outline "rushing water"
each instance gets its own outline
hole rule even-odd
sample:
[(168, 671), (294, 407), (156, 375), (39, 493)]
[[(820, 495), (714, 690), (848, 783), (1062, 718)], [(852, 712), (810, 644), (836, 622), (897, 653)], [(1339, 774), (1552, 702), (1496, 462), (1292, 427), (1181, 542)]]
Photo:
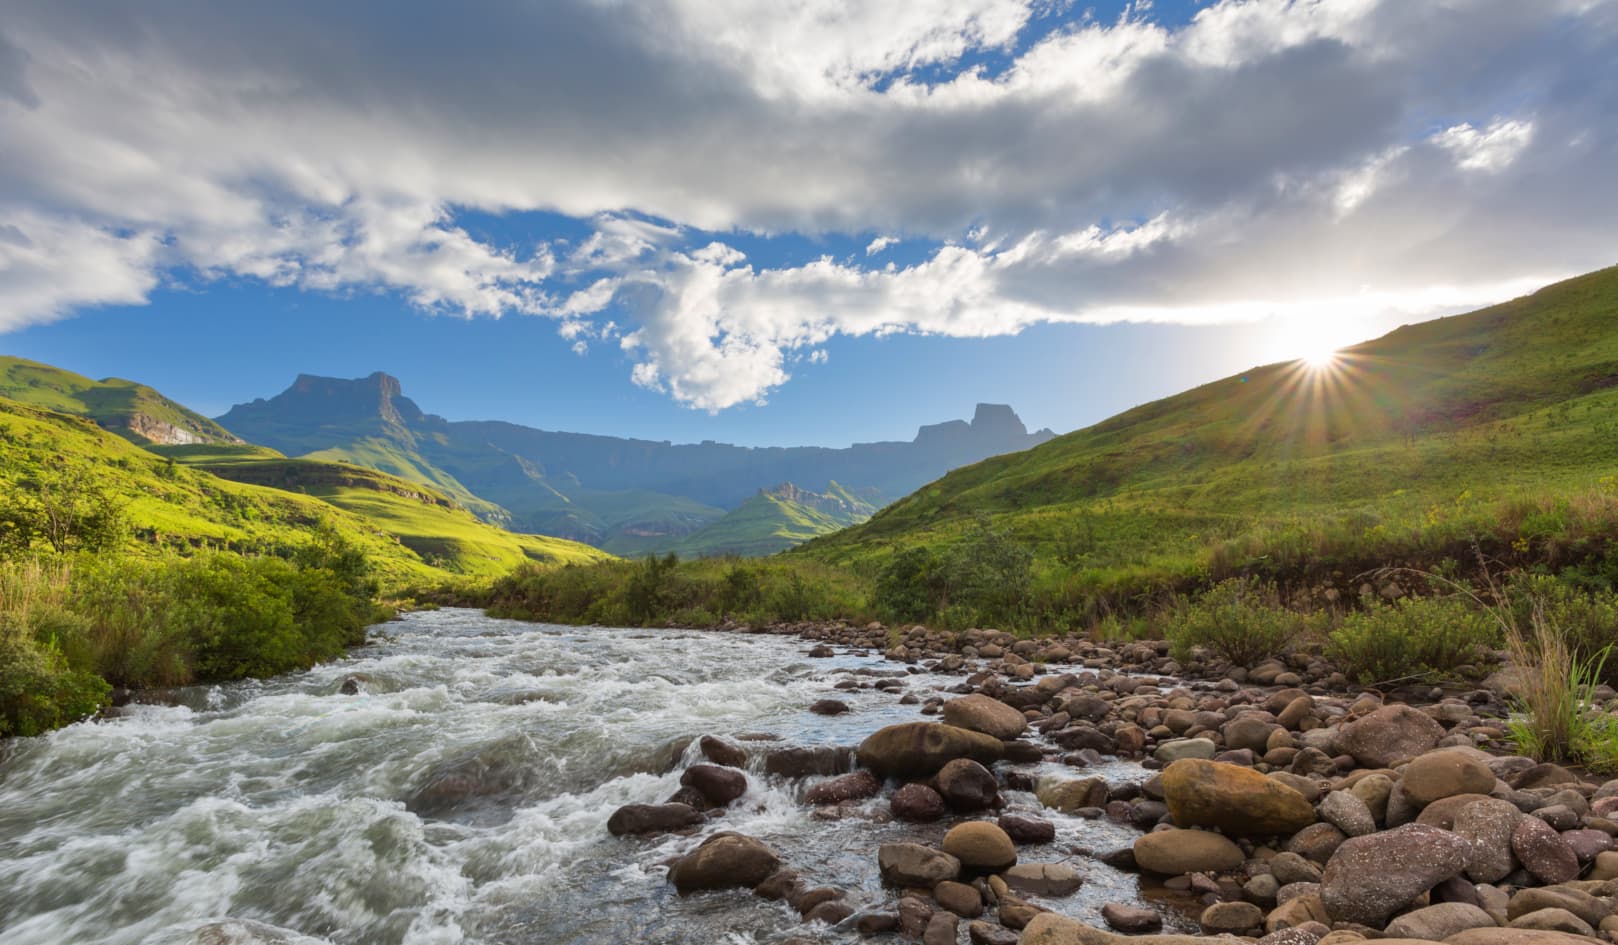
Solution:
[[(808, 660), (801, 640), (698, 632), (570, 628), (493, 620), (473, 611), (420, 612), (376, 629), (373, 642), (342, 661), (276, 679), (182, 691), (179, 705), (130, 707), (122, 716), (15, 743), (0, 767), (0, 941), (7, 943), (189, 943), (208, 925), (234, 919), (266, 940), (360, 945), (474, 943), (551, 945), (662, 942), (764, 943), (804, 932), (790, 908), (740, 892), (678, 897), (664, 878), (663, 863), (700, 842), (700, 837), (612, 838), (605, 821), (620, 804), (664, 801), (678, 786), (680, 754), (692, 736), (770, 734), (780, 739), (751, 745), (853, 744), (881, 725), (917, 718), (917, 708), (870, 688), (834, 693), (837, 681), (904, 670), (873, 655)], [(737, 830), (766, 840), (812, 882), (839, 885), (871, 907), (886, 901), (875, 871), (876, 846), (893, 839), (936, 839), (943, 828), (813, 819), (800, 799), (805, 783), (770, 779), (755, 771), (749, 793), (702, 831)], [(1070, 851), (1119, 847), (1133, 836), (1123, 827), (1055, 815), (1059, 839), (1051, 846), (1024, 850), (1027, 860), (1073, 860), (1091, 879), (1077, 896), (1041, 904), (1094, 921), (1101, 902), (1136, 899), (1135, 880)], [(805, 706), (833, 694), (855, 710), (835, 719), (811, 715)], [(925, 696), (960, 679), (908, 674), (907, 689)], [(201, 935), (210, 944), (248, 940), (234, 927)], [(1110, 777), (1139, 777), (1139, 769), (1122, 764), (1101, 770)], [(350, 676), (364, 681), (359, 694), (341, 693)], [(821, 926), (825, 941), (846, 937)]]

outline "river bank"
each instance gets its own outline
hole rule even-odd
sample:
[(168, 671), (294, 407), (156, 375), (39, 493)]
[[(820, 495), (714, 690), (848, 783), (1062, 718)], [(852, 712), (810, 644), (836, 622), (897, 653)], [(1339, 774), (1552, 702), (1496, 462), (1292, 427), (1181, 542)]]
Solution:
[(121, 717), (19, 742), (0, 774), (0, 878), (14, 893), (0, 907), (7, 942), (826, 942), (1106, 942), (1111, 930), (1246, 934), (1289, 945), (1389, 934), (1444, 940), (1475, 924), (1455, 945), (1555, 945), (1537, 925), (1600, 936), (1610, 907), (1616, 785), (1501, 755), (1504, 708), (1492, 692), (1405, 691), (1414, 706), (1331, 686), (1332, 674), (1304, 657), (1194, 681), (1161, 643), (1118, 644), (821, 624), (732, 633), (532, 626), (454, 610), (414, 614), (376, 629), (368, 647), (302, 675), (167, 693), (166, 705), (126, 705)]

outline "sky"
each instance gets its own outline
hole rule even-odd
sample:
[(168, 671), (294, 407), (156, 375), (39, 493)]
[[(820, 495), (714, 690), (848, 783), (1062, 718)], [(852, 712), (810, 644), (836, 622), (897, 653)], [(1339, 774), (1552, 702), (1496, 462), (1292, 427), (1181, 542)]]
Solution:
[(1042, 0), (914, 0), (898, 5), (830, 0), (549, 0), (532, 3), (62, 3), (0, 0), (0, 350), (94, 375), (132, 377), (208, 414), (284, 389), (296, 374), (395, 374), (422, 408), (456, 419), (506, 419), (542, 427), (682, 441), (833, 445), (912, 436), (917, 425), (969, 415), (977, 401), (1012, 403), (1030, 427), (1066, 431), (1220, 376), (1376, 336), (1400, 324), (1476, 308), (1618, 259), (1618, 0), (1257, 0), (1089, 4)]

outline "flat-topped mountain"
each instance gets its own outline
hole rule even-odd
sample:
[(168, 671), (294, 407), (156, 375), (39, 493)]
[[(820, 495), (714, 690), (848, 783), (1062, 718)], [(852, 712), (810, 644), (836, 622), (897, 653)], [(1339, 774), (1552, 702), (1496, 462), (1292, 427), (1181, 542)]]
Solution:
[(425, 412), (404, 395), (398, 379), (380, 372), (356, 380), (301, 376), (282, 394), (234, 407), (218, 421), (236, 435), (293, 456), (346, 460), (438, 487), (486, 518), (520, 530), (573, 538), (625, 553), (669, 550), (771, 486), (789, 482), (815, 494), (840, 483), (875, 508), (956, 468), (992, 456), (1033, 447), (1054, 437), (1049, 429), (1031, 433), (1008, 405), (979, 404), (971, 421), (958, 420), (922, 427), (913, 440), (864, 443), (840, 449), (816, 447), (746, 447), (710, 442), (687, 444), (543, 430), (500, 421), (451, 421)]

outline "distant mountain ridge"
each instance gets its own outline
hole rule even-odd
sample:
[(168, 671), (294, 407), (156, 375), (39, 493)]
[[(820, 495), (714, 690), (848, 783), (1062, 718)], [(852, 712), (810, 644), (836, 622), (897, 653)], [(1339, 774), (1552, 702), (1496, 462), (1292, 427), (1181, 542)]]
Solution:
[(450, 421), (424, 411), (405, 395), (397, 378), (380, 372), (355, 380), (301, 375), (280, 395), (235, 406), (217, 421), (234, 434), (292, 456), (349, 461), (439, 488), (487, 519), (516, 529), (585, 541), (619, 554), (672, 549), (774, 484), (789, 483), (818, 496), (838, 482), (865, 496), (874, 509), (960, 466), (1035, 446), (1055, 436), (1049, 429), (1031, 433), (1008, 405), (979, 404), (972, 419), (922, 426), (913, 440), (856, 444), (842, 449), (815, 447), (744, 447), (711, 442), (687, 444), (543, 430), (501, 421)]

